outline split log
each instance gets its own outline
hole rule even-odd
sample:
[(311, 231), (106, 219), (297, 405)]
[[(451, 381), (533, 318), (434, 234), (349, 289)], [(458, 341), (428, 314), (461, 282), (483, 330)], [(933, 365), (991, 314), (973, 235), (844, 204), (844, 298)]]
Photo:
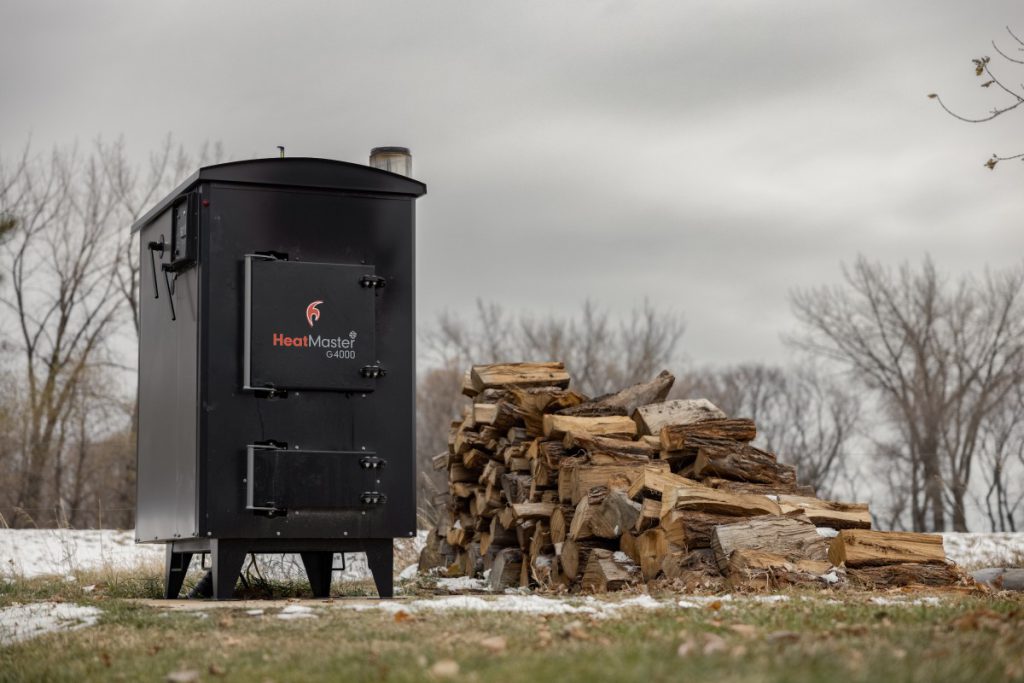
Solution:
[(687, 424), (679, 424), (667, 425), (660, 430), (659, 437), (661, 448), (667, 451), (682, 451), (688, 447), (691, 439), (719, 439), (743, 442), (752, 441), (756, 436), (756, 425), (751, 419), (736, 419), (722, 418)]
[(552, 413), (581, 404), (585, 401), (585, 397), (573, 391), (552, 387), (535, 387), (533, 388), (512, 388), (512, 394), (517, 414), (524, 424), (524, 428), (528, 434), (539, 436), (543, 430), (543, 414)]
[(718, 576), (719, 572), (713, 551), (709, 548), (704, 548), (688, 550), (670, 543), (668, 552), (662, 563), (662, 571), (667, 579), (677, 579), (687, 574), (693, 574), (701, 576)]
[(663, 519), (674, 510), (689, 510), (745, 517), (749, 517), (766, 514), (773, 515), (782, 514), (778, 504), (763, 496), (736, 494), (700, 487), (682, 487), (667, 491), (663, 497), (662, 514)]
[(538, 520), (534, 528), (533, 534), (530, 540), (528, 555), (532, 558), (540, 555), (554, 552), (549, 525), (546, 520)]
[(641, 508), (640, 513), (634, 526), (634, 530), (638, 533), (642, 532), (659, 525), (661, 517), (661, 500), (653, 498), (644, 498), (641, 503)]
[(517, 541), (515, 533), (510, 527), (506, 527), (502, 525), (498, 515), (495, 515), (490, 521), (488, 534), (490, 542), (490, 545), (500, 547), (509, 547), (515, 545)]
[(576, 434), (607, 435), (611, 434), (631, 436), (636, 434), (636, 425), (630, 418), (623, 416), (591, 417), (577, 417), (557, 415), (545, 415), (543, 419), (543, 435), (549, 439), (559, 439), (564, 437), (568, 431)]
[(814, 497), (789, 495), (778, 495), (778, 502), (784, 514), (801, 510), (814, 525), (838, 529), (853, 528), (871, 529), (871, 516), (867, 503), (847, 503), (822, 500)]
[(789, 494), (813, 497), (815, 492), (812, 487), (800, 485), (795, 483), (784, 483), (766, 484), (743, 482), (713, 477), (701, 479), (701, 484), (710, 488), (733, 493), (756, 495), (770, 495)]
[(844, 564), (852, 568), (908, 562), (913, 563), (944, 563), (946, 559), (941, 535), (920, 533), (871, 531), (855, 529), (846, 529), (840, 531), (838, 536), (831, 540), (828, 556), (834, 565)]
[(627, 557), (624, 553), (601, 549), (596, 549), (590, 554), (581, 582), (582, 589), (598, 593), (619, 590), (636, 583), (641, 579), (640, 568)]
[(949, 586), (970, 582), (954, 564), (944, 564), (900, 563), (895, 564), (849, 568), (847, 574), (851, 581), (866, 588), (885, 588), (918, 585), (933, 587)]
[(793, 560), (812, 560), (820, 562), (828, 562), (828, 543), (817, 531), (816, 527), (808, 521), (798, 519), (791, 517), (775, 517), (763, 516), (740, 522), (717, 526), (712, 534), (712, 547), (715, 551), (718, 564), (723, 573), (728, 570), (731, 555), (739, 549), (769, 553)]
[(645, 497), (662, 499), (666, 491), (672, 489), (691, 486), (700, 487), (699, 483), (666, 470), (662, 464), (657, 466), (645, 467), (640, 475), (632, 483), (628, 491), (629, 497), (635, 500)]
[(506, 472), (501, 477), (501, 488), (508, 503), (523, 503), (528, 502), (531, 481), (528, 474)]
[[(639, 383), (612, 394), (607, 394), (582, 404), (573, 410), (615, 411), (614, 414), (630, 416), (640, 406), (664, 402), (676, 378), (668, 371), (664, 370), (653, 379), (647, 382)], [(570, 412), (563, 411), (562, 414), (584, 414), (581, 412)]]
[(623, 539), (630, 538), (633, 551), (630, 555), (640, 567), (643, 581), (652, 581), (661, 571), (664, 560), (668, 553), (669, 545), (665, 531), (660, 528), (653, 528), (634, 536), (631, 532), (624, 534)]
[(579, 540), (595, 537), (610, 539), (617, 539), (625, 532), (633, 528), (640, 513), (640, 505), (632, 501), (621, 491), (601, 486), (593, 488), (587, 496), (580, 500), (572, 518), (568, 535), (570, 539)]
[(464, 373), (461, 385), (461, 394), (472, 399), (478, 395), (479, 391), (474, 386), (471, 376), (471, 368)]
[(554, 386), (565, 389), (570, 384), (570, 377), (562, 362), (522, 362), (518, 363), (504, 363), (485, 365), (476, 365), (471, 368), (470, 377), (473, 389), (480, 392), (487, 388), (512, 386), (519, 387)]
[(449, 470), (449, 482), (466, 482), (475, 483), (479, 481), (481, 477), (481, 470), (469, 469), (460, 463), (456, 463)]
[(462, 462), (464, 466), (470, 469), (478, 470), (486, 466), (491, 459), (488, 453), (476, 448), (472, 448), (462, 454)]
[(500, 486), (501, 482), (501, 477), (506, 473), (506, 468), (496, 461), (489, 460), (482, 471), (478, 471), (478, 481), (482, 484), (494, 486)]
[(635, 480), (644, 474), (645, 468), (659, 468), (669, 471), (669, 464), (661, 461), (653, 461), (649, 463), (604, 465), (581, 464), (563, 461), (560, 468), (558, 486), (559, 499), (563, 502), (570, 502), (575, 505), (595, 486), (606, 486), (610, 489), (629, 490)]
[(649, 434), (658, 435), (664, 426), (673, 425), (685, 425), (712, 419), (722, 419), (728, 416), (706, 399), (678, 399), (661, 403), (656, 403), (638, 407), (634, 412), (632, 416), (637, 425), (639, 434)]
[(562, 442), (563, 452), (583, 451), (595, 464), (603, 459), (609, 462), (637, 460), (649, 460), (658, 456), (659, 450), (642, 441), (635, 441), (570, 431), (565, 434)]
[(582, 571), (587, 565), (590, 556), (595, 549), (610, 550), (618, 548), (618, 542), (604, 539), (595, 539), (584, 541), (575, 541), (568, 538), (562, 545), (559, 557), (560, 565), (567, 578), (571, 581), (575, 580), (581, 575)]
[(473, 413), (474, 421), (479, 425), (487, 425), (505, 434), (515, 424), (517, 417), (514, 407), (510, 402), (503, 400), (494, 403), (476, 403), (473, 407)]
[(711, 547), (713, 531), (718, 525), (736, 523), (737, 516), (710, 513), (691, 510), (673, 510), (661, 518), (660, 526), (666, 533), (668, 542), (687, 550), (691, 550)]
[[(841, 570), (834, 570), (828, 561), (793, 558), (779, 554), (745, 548), (735, 550), (730, 556), (728, 563), (728, 584), (735, 589), (762, 590), (776, 590), (790, 586), (820, 586), (833, 585), (841, 580)], [(824, 576), (834, 571), (831, 581)]]
[(554, 509), (550, 519), (550, 529), (553, 543), (559, 544), (565, 541), (568, 536), (569, 528), (574, 515), (575, 509), (570, 506), (562, 505)]
[(697, 448), (697, 455), (694, 464), (694, 474), (699, 477), (714, 476), (748, 482), (770, 484), (795, 484), (796, 478), (795, 469), (789, 466), (779, 464), (774, 455), (749, 445), (723, 439), (692, 438), (688, 442)]
[(558, 506), (554, 503), (516, 503), (509, 506), (512, 510), (513, 516), (516, 521), (535, 519), (533, 520), (541, 519), (546, 520), (550, 518), (554, 510)]
[(502, 591), (506, 588), (519, 586), (524, 559), (523, 553), (518, 548), (505, 548), (496, 554), (491, 570), (489, 581), (491, 590), (497, 592)]

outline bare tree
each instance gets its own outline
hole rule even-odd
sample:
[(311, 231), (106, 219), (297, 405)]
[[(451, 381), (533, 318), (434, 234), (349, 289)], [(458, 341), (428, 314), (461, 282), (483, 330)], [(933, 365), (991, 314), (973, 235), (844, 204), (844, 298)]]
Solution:
[[(959, 120), (970, 123), (983, 123), (994, 119), (1018, 108), (1024, 103), (1024, 86), (1019, 83), (1011, 83), (1009, 78), (998, 76), (992, 69), (990, 56), (984, 56), (972, 59), (973, 69), (976, 77), (984, 79), (980, 86), (987, 89), (993, 89), (1000, 93), (1004, 101), (994, 107), (986, 114), (974, 117), (962, 115), (949, 108), (938, 94), (932, 93), (927, 96), (936, 100), (948, 114)], [(1009, 28), (1005, 28), (1011, 39), (1010, 55), (993, 40), (992, 46), (996, 53), (1008, 63), (1016, 65), (1024, 65), (1024, 42)], [(1000, 161), (1024, 159), (1024, 152), (1008, 156), (1001, 156), (994, 152), (984, 165), (992, 171)]]
[(980, 448), (984, 488), (983, 505), (991, 531), (1017, 531), (1024, 526), (1024, 385), (1017, 385), (1011, 397), (1001, 405), (983, 427)]
[(579, 390), (593, 397), (651, 377), (674, 362), (685, 327), (680, 314), (657, 310), (647, 301), (616, 325), (611, 322), (607, 313), (588, 301), (582, 305), (578, 316), (537, 318), (526, 314), (514, 316), (496, 304), (477, 301), (475, 319), (469, 321), (448, 313), (439, 317), (438, 323), (423, 335), (423, 347), (430, 365), (442, 365), (449, 362), (461, 363), (464, 368), (470, 365), (519, 359), (547, 359), (562, 360), (570, 371)]
[(850, 372), (851, 379), (873, 392), (893, 428), (905, 445), (914, 478), (920, 474), (921, 486), (910, 491), (914, 530), (945, 530), (948, 512), (954, 529), (965, 532), (968, 491), (983, 426), (1024, 375), (1024, 268), (988, 273), (981, 279), (966, 276), (948, 285), (928, 258), (918, 270), (905, 263), (895, 272), (861, 257), (850, 268), (844, 267), (844, 285), (798, 291), (791, 297), (794, 311), (804, 330), (792, 340), (798, 347), (839, 364)]

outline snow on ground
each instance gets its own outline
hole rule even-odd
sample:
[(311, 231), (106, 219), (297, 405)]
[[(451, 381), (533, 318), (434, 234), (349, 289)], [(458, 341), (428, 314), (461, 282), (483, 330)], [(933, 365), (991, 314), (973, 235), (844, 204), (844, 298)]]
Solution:
[(48, 633), (64, 630), (70, 630), (92, 625), (96, 623), (101, 613), (98, 608), (67, 603), (41, 602), (29, 604), (16, 604), (0, 609), (0, 646), (7, 645), (26, 640)]
[[(77, 571), (132, 571), (137, 570), (162, 571), (165, 550), (163, 544), (135, 544), (134, 531), (49, 529), (0, 529), (0, 577), (24, 577), (55, 576), (73, 578)], [(282, 580), (305, 580), (305, 573), (298, 555), (257, 555), (259, 572), (267, 579)], [(416, 538), (395, 540), (396, 566), (405, 567), (416, 559), (426, 540), (426, 531), (421, 531)], [(372, 579), (364, 553), (346, 553), (346, 569), (334, 578), (343, 581), (356, 581)], [(191, 565), (194, 572), (200, 567), (196, 558)], [(335, 556), (335, 566), (341, 567), (341, 556)]]
[[(0, 529), (0, 577), (33, 577), (51, 575), (71, 578), (76, 572), (109, 570), (128, 571), (141, 569), (158, 570), (163, 564), (164, 550), (163, 545), (135, 544), (133, 531), (45, 529)], [(1024, 560), (1024, 533), (943, 533), (945, 549), (949, 558), (968, 569), (984, 567), (1020, 566)], [(260, 572), (268, 579), (287, 580), (304, 580), (305, 574), (298, 557), (293, 555), (260, 555), (258, 559)], [(410, 579), (415, 577), (414, 563), (426, 539), (426, 532), (421, 531), (416, 538), (396, 540), (396, 566), (401, 572), (401, 578)], [(368, 580), (370, 576), (365, 556), (361, 553), (348, 553), (346, 569), (338, 578), (343, 581)], [(466, 589), (479, 590), (483, 586), (475, 583), (462, 587), (453, 584), (441, 586), (450, 590)], [(334, 566), (341, 566), (340, 557), (336, 557)], [(199, 563), (194, 561), (193, 568), (197, 570)]]
[(951, 532), (942, 534), (947, 557), (967, 569), (973, 569), (991, 567), (1024, 567), (1024, 532), (982, 533), (957, 533)]

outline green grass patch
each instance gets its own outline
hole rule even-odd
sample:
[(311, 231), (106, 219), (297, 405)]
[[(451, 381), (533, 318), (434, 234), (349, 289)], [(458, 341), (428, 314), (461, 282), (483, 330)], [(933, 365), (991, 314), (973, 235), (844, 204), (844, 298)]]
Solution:
[[(315, 605), (314, 617), (285, 621), (277, 617), (282, 602), (266, 602), (264, 615), (250, 616), (242, 608), (207, 605), (199, 612), (168, 610), (96, 592), (73, 599), (97, 605), (104, 611), (98, 626), (55, 634), (0, 649), (0, 681), (160, 681), (173, 671), (196, 670), (204, 681), (406, 681), (443, 680), (454, 662), (459, 671), (452, 680), (537, 683), (541, 681), (746, 681), (963, 681), (967, 683), (1024, 679), (1024, 599), (1018, 596), (957, 595), (944, 597), (939, 604), (876, 605), (865, 595), (794, 594), (787, 602), (765, 604), (739, 599), (698, 608), (625, 611), (609, 619), (572, 615), (551, 616), (490, 612), (418, 612), (410, 614), (345, 609), (343, 598)], [(508, 646), (493, 653), (481, 640), (503, 636)]]

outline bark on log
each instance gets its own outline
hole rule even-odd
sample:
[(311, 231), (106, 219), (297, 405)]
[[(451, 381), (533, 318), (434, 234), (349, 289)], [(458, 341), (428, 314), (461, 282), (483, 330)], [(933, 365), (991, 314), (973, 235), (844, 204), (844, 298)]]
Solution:
[(667, 451), (682, 451), (688, 447), (692, 439), (719, 439), (743, 442), (752, 441), (756, 436), (756, 427), (754, 421), (747, 419), (712, 419), (701, 422), (679, 425), (668, 425), (662, 428), (659, 434), (661, 448)]
[(600, 549), (595, 549), (590, 555), (581, 582), (582, 589), (598, 593), (619, 590), (636, 583), (641, 579), (640, 568), (635, 564), (623, 553)]
[(896, 564), (850, 568), (846, 571), (850, 581), (867, 588), (886, 588), (916, 585), (938, 587), (969, 583), (967, 578), (954, 564), (944, 564), (901, 563)]
[(844, 564), (850, 568), (907, 562), (916, 563), (944, 563), (945, 559), (942, 535), (904, 532), (890, 532), (847, 529), (840, 531), (838, 536), (832, 539), (829, 549), (829, 559), (836, 565)]
[(669, 371), (664, 370), (651, 380), (633, 385), (618, 392), (598, 397), (589, 402), (582, 404), (577, 408), (583, 409), (614, 410), (616, 414), (629, 416), (641, 406), (663, 402), (674, 384), (675, 378)]
[(579, 540), (595, 537), (610, 539), (617, 539), (625, 532), (633, 528), (640, 513), (640, 504), (632, 501), (621, 490), (610, 490), (605, 487), (596, 487), (580, 501), (573, 516), (568, 535), (570, 539)]
[(738, 518), (732, 515), (726, 515), (702, 512), (691, 510), (675, 510), (662, 517), (660, 525), (666, 532), (668, 541), (672, 544), (688, 550), (711, 547), (713, 531), (717, 525), (735, 523)]
[(585, 541), (575, 541), (568, 538), (562, 545), (561, 552), (559, 556), (561, 568), (569, 580), (576, 580), (581, 574), (589, 559), (591, 553), (596, 549), (610, 550), (618, 547), (618, 542), (609, 541), (604, 539), (596, 539)]
[(815, 526), (829, 527), (837, 529), (852, 528), (871, 529), (871, 516), (867, 503), (851, 503), (828, 501), (808, 496), (778, 495), (778, 502), (784, 514), (796, 511), (802, 511)]
[(500, 592), (506, 588), (519, 586), (524, 559), (523, 553), (517, 548), (505, 548), (496, 554), (491, 570), (489, 580), (491, 591)]

